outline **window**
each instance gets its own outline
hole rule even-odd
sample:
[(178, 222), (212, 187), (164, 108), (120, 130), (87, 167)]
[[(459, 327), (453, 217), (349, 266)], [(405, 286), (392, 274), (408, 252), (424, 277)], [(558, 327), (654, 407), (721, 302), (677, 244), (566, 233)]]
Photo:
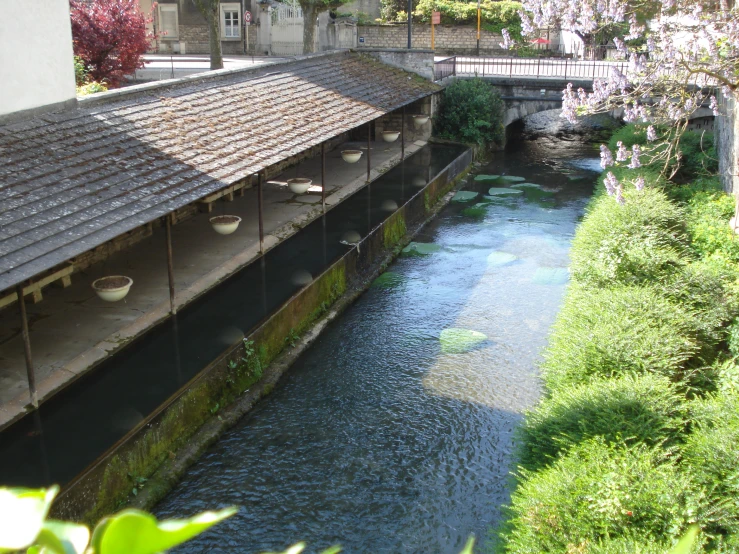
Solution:
[(221, 25), (221, 29), (222, 39), (240, 39), (240, 3), (220, 3)]
[(177, 4), (162, 4), (158, 4), (160, 33), (163, 40), (174, 39), (178, 39), (178, 17)]

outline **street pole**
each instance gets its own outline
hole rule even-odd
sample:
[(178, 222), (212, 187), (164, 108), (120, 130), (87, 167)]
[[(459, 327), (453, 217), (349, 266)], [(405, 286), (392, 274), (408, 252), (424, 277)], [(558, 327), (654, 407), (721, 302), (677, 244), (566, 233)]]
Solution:
[(477, 56), (481, 55), (480, 54), (480, 37), (481, 17), (481, 13), (480, 0), (477, 0)]
[(412, 47), (412, 0), (408, 0), (408, 10), (407, 19), (408, 17), (407, 23), (408, 27), (407, 48), (410, 50)]

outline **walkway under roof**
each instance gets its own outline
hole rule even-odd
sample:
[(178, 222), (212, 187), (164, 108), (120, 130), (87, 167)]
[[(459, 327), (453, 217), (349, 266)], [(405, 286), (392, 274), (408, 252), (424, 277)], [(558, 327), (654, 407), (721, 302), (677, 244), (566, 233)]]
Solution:
[(84, 102), (75, 110), (41, 115), (29, 120), (0, 126), (0, 291), (5, 290), (128, 231), (148, 223), (309, 148), (439, 90), (439, 86), (360, 54), (346, 52), (319, 56), (258, 69), (238, 71), (116, 95), (105, 101)]

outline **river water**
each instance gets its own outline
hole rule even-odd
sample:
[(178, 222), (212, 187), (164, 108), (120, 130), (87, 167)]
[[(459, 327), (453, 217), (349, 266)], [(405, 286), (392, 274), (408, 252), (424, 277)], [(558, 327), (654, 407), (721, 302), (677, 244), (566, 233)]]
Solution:
[[(426, 255), (402, 255), (389, 271), (336, 320), (290, 370), (274, 391), (194, 465), (180, 484), (157, 508), (159, 517), (179, 517), (228, 505), (240, 505), (239, 514), (177, 550), (186, 553), (278, 551), (300, 540), (308, 542), (308, 553), (339, 543), (349, 553), (458, 553), (471, 533), (482, 543), (500, 516), (500, 506), (508, 501), (514, 428), (540, 395), (536, 366), (566, 286), (569, 245), (599, 169), (593, 146), (578, 138), (545, 138), (517, 142), (473, 173), (520, 176), (544, 189), (521, 187), (526, 193), (500, 197), (473, 210), (492, 185), (469, 177), (464, 189), (481, 194), (469, 203), (451, 203), (414, 240), (432, 245)], [(446, 328), (484, 333), (475, 344), (444, 343), (439, 339)]]

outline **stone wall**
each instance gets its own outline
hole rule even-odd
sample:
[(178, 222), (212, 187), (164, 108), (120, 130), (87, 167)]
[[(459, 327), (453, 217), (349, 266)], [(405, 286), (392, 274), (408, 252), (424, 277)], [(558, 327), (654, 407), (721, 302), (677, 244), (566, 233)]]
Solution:
[(739, 165), (738, 161), (739, 153), (739, 120), (736, 109), (736, 103), (731, 99), (724, 99), (720, 94), (719, 99), (720, 114), (715, 120), (715, 131), (719, 164), (719, 172), (724, 189), (729, 193), (739, 192), (739, 183), (736, 178), (739, 172)]
[[(157, 51), (162, 53), (199, 54), (210, 54), (209, 33), (207, 25), (203, 24), (195, 24), (179, 25), (179, 36), (177, 40), (160, 39), (158, 45)], [(233, 40), (221, 41), (222, 55), (238, 55), (243, 54), (244, 44), (243, 36), (241, 40)], [(247, 49), (247, 53), (254, 53), (256, 48), (257, 36), (257, 30), (256, 26), (252, 25), (249, 30), (249, 43)]]
[[(454, 26), (436, 25), (435, 30), (435, 54), (466, 54), (471, 55), (476, 53), (476, 28), (472, 26)], [(358, 48), (407, 48), (407, 24), (388, 24), (386, 25), (371, 25), (358, 27)], [(488, 55), (510, 55), (507, 51), (500, 48), (502, 36), (482, 30), (480, 40), (480, 53)], [(431, 25), (414, 24), (412, 28), (412, 48), (431, 48)]]
[(430, 50), (409, 50), (401, 48), (395, 49), (371, 49), (369, 48), (364, 50), (371, 56), (385, 64), (415, 73), (425, 79), (433, 81), (434, 77), (434, 52)]

